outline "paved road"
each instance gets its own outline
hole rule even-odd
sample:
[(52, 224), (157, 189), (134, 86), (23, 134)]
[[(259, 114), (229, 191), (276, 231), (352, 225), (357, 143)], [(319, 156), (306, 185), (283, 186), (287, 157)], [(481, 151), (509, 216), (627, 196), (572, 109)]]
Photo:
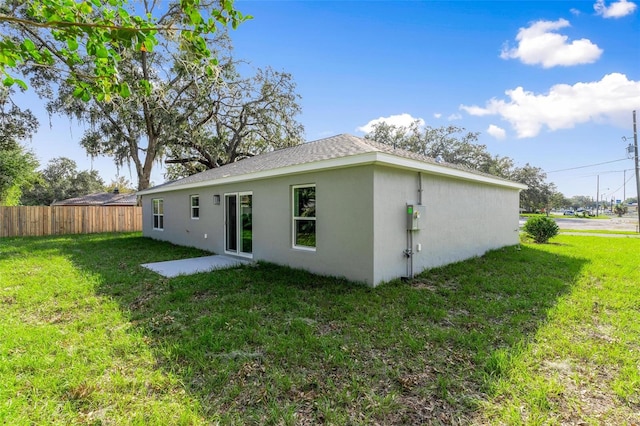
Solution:
[[(559, 227), (564, 230), (600, 230), (637, 231), (638, 222), (637, 218), (632, 218), (626, 217), (620, 218), (616, 217), (609, 219), (591, 219), (569, 218), (554, 218)], [(520, 227), (526, 222), (526, 218), (520, 217)]]

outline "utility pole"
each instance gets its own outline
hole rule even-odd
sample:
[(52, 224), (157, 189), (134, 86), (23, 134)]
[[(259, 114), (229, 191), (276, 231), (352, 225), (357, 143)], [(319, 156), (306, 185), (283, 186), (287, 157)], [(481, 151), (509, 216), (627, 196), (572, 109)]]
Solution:
[(599, 215), (599, 175), (597, 175), (597, 184), (596, 203), (596, 219)]
[(633, 110), (633, 128), (635, 164), (636, 181), (637, 197), (638, 230), (640, 234), (640, 168), (639, 164), (638, 143), (637, 129), (636, 120), (636, 110)]

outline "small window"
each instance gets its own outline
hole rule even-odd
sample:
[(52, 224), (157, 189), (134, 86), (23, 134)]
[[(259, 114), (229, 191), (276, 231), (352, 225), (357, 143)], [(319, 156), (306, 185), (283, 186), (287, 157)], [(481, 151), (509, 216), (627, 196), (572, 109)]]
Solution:
[(164, 230), (164, 218), (163, 199), (152, 199), (153, 213), (153, 230)]
[(219, 194), (215, 194), (214, 196), (213, 194), (213, 204), (216, 205), (220, 205), (221, 203), (221, 198)]
[(194, 219), (199, 219), (200, 215), (199, 195), (192, 195), (190, 198), (191, 214), (191, 218)]
[(316, 245), (316, 189), (315, 185), (305, 185), (303, 186), (294, 186), (292, 199), (293, 203), (293, 246), (297, 248), (310, 249), (315, 249)]

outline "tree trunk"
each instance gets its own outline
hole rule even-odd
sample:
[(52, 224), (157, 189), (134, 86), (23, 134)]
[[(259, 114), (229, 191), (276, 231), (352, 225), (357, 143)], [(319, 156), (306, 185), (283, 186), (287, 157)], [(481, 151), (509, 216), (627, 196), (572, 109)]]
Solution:
[(148, 145), (146, 154), (144, 158), (144, 164), (138, 167), (138, 190), (146, 189), (150, 186), (150, 182), (152, 167), (155, 160), (155, 155), (157, 143), (157, 138), (153, 135), (148, 135)]

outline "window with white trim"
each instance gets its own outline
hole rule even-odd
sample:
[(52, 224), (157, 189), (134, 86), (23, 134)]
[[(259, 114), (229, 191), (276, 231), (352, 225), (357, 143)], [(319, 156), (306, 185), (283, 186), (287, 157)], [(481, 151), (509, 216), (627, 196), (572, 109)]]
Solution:
[(315, 250), (316, 246), (316, 187), (314, 183), (309, 185), (300, 185), (292, 187), (292, 227), (293, 247), (304, 249)]
[(190, 201), (191, 219), (199, 219), (200, 215), (199, 195), (191, 195), (190, 197)]
[(153, 223), (153, 230), (164, 230), (164, 218), (163, 199), (152, 199)]

